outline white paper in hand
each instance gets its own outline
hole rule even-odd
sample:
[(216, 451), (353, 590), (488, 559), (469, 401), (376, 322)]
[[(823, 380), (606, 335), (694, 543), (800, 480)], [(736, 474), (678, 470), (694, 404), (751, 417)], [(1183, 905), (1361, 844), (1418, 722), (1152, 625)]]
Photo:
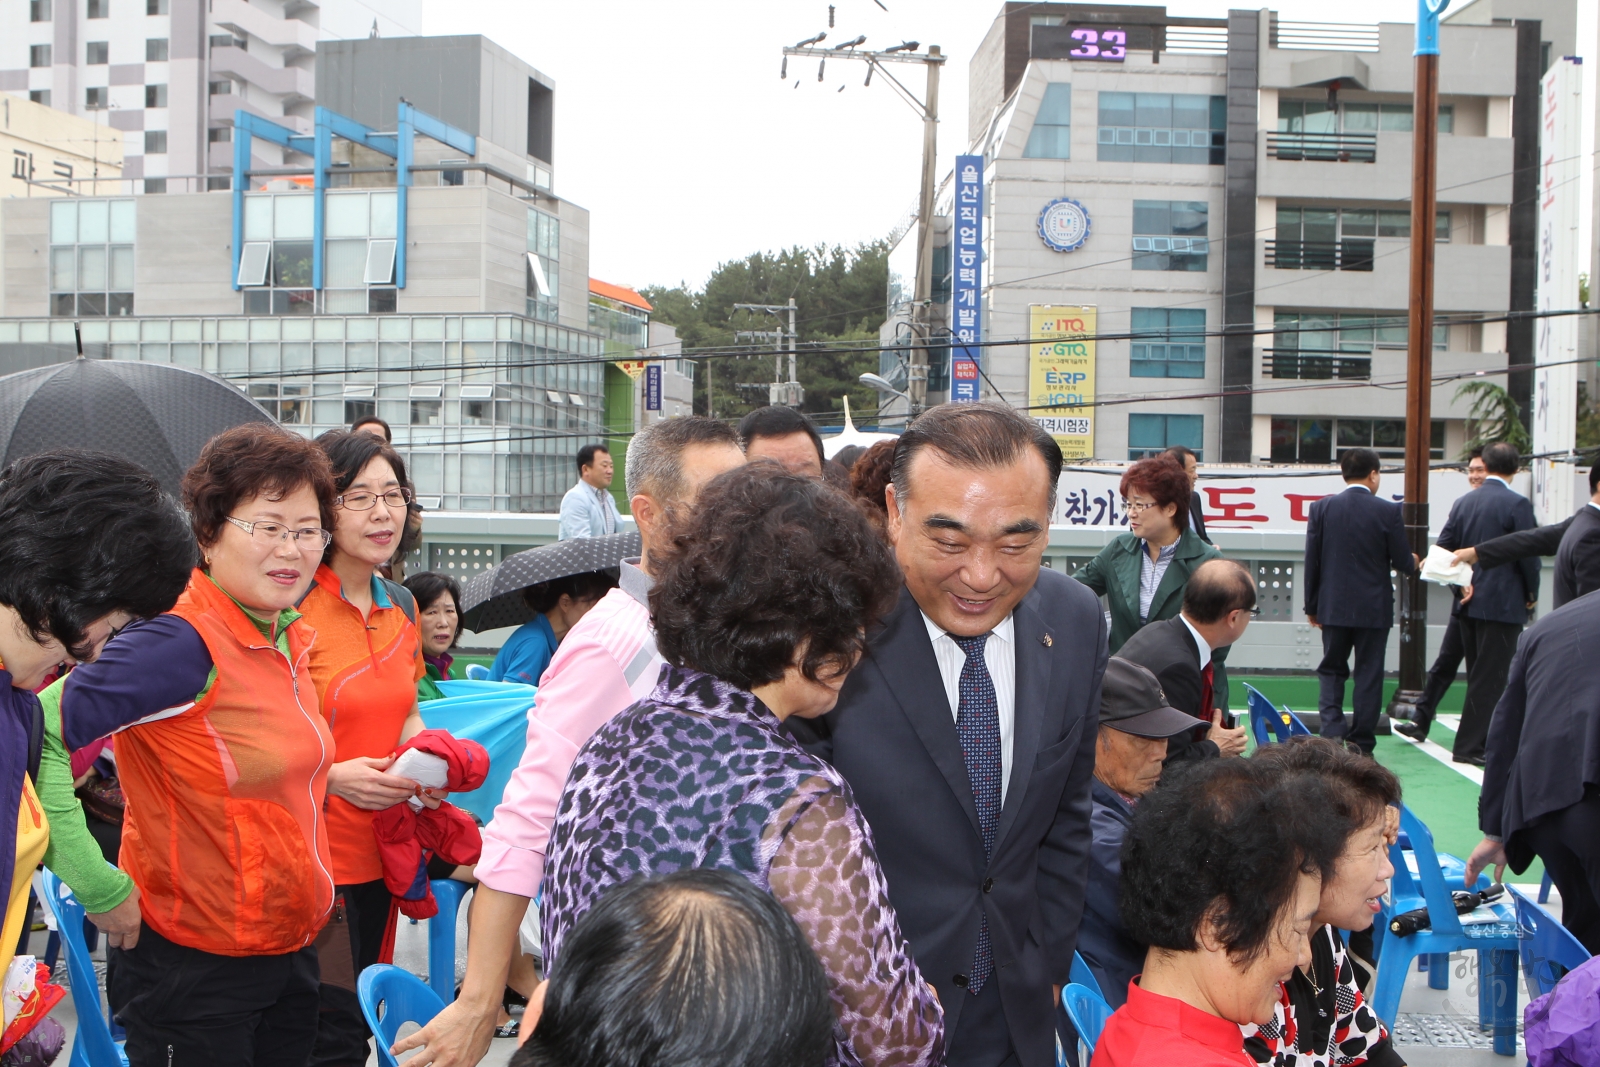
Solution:
[(1463, 562), (1455, 562), (1452, 550), (1446, 549), (1436, 544), (1431, 546), (1423, 564), (1421, 575), (1423, 579), (1441, 584), (1463, 586), (1470, 585), (1472, 580), (1472, 566)]
[[(441, 757), (416, 749), (408, 749), (398, 757), (387, 773), (417, 782), (423, 789), (444, 789), (448, 782), (448, 763)], [(420, 810), (423, 806), (422, 801), (415, 796), (407, 800), (414, 810)]]

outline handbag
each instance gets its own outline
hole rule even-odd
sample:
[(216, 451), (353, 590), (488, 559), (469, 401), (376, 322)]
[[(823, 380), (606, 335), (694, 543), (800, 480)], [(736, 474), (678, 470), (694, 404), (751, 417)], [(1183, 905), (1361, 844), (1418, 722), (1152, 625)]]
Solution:
[(125, 799), (117, 778), (102, 778), (97, 775), (74, 791), (87, 814), (106, 823), (119, 826), (124, 823)]
[(357, 993), (355, 966), (347, 913), (344, 899), (341, 895), (336, 898), (330, 919), (314, 941), (319, 963), (321, 983), (346, 990), (353, 994)]

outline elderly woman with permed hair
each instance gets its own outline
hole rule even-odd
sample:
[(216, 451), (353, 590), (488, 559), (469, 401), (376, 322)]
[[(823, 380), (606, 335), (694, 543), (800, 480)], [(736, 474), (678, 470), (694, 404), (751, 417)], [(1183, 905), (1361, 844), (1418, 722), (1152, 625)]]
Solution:
[(827, 973), (837, 1025), (831, 1062), (876, 1065), (931, 1065), (943, 1062), (943, 1022), (937, 999), (917, 969), (892, 908), (868, 826), (839, 773), (786, 736), (781, 724), (791, 716), (810, 718), (827, 713), (863, 651), (866, 631), (894, 604), (900, 577), (888, 550), (854, 503), (815, 480), (757, 461), (721, 475), (702, 492), (694, 512), (676, 532), (650, 598), (655, 637), (667, 664), (653, 693), (603, 726), (579, 751), (559, 806), (545, 868), (544, 942), (553, 973), (561, 974), (563, 944), (574, 925), (610, 888), (633, 879), (694, 867), (731, 869), (766, 891), (795, 919)]

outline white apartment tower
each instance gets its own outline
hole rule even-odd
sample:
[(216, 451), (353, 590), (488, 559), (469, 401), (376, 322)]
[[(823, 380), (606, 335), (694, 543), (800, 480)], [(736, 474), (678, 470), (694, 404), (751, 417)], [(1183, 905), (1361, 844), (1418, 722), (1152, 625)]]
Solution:
[(156, 193), (229, 188), (233, 113), (240, 108), (308, 134), (312, 129), (316, 43), (320, 40), (414, 35), (421, 32), (421, 0), (12, 0), (0, 6), (0, 89), (123, 131), (126, 191)]

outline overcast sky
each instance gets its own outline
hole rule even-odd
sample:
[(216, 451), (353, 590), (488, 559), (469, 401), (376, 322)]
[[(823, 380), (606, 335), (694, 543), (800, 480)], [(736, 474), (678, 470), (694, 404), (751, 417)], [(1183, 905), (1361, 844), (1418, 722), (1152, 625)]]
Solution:
[[(850, 245), (886, 234), (913, 204), (917, 193), (922, 131), (914, 111), (877, 77), (864, 88), (865, 64), (832, 60), (819, 86), (814, 61), (792, 61), (787, 81), (779, 80), (781, 49), (827, 28), (828, 4), (820, 0), (425, 0), (423, 33), (483, 33), (556, 80), (555, 190), (591, 211), (591, 275), (624, 285), (701, 283), (717, 264), (755, 251), (821, 243)], [(948, 57), (940, 87), (940, 172), (966, 144), (967, 64), (1000, 7), (1000, 0), (882, 0), (834, 0), (837, 21), (825, 45), (867, 34), (866, 47), (884, 48), (908, 39), (941, 46)], [(1416, 5), (1405, 0), (1340, 0), (1337, 18), (1348, 22), (1412, 21)], [(1326, 0), (1284, 0), (1274, 5), (1284, 19), (1329, 19)], [(1228, 0), (1180, 0), (1167, 6), (1172, 15), (1224, 17)], [(921, 95), (924, 77), (920, 67), (894, 67)]]

